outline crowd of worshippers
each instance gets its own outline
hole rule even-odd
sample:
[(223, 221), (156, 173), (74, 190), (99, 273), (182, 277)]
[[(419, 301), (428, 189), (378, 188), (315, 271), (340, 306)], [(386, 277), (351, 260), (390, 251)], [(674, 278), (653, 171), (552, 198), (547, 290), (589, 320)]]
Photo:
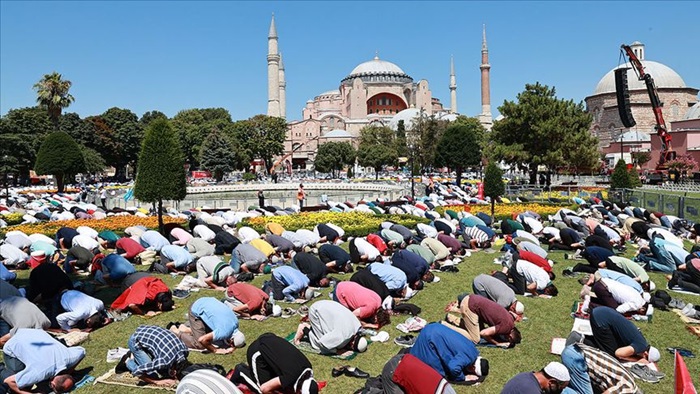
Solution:
[[(97, 329), (112, 322), (113, 313), (154, 314), (170, 311), (174, 305), (172, 290), (155, 274), (194, 274), (190, 285), (224, 291), (224, 298), (201, 297), (191, 305), (186, 322), (171, 322), (167, 327), (139, 326), (128, 341), (129, 351), (116, 366), (118, 372), (128, 372), (151, 384), (171, 385), (193, 366), (187, 360), (190, 349), (225, 355), (247, 344), (238, 319), (264, 320), (284, 314), (280, 302), (307, 302), (319, 294), (314, 288), (331, 286), (330, 299), (312, 303), (291, 342), (271, 334), (261, 335), (247, 347), (247, 364), (238, 365), (230, 374), (231, 381), (259, 392), (286, 391), (314, 393), (319, 391), (308, 359), (294, 346), (304, 342), (323, 355), (366, 351), (368, 328), (382, 328), (397, 313), (419, 314), (420, 308), (408, 302), (420, 290), (440, 280), (434, 273), (453, 273), (471, 253), (494, 246), (498, 227), (505, 240), (502, 270), (475, 276), (470, 293), (457, 292), (455, 301), (445, 307), (445, 320), (426, 325), (417, 337), (399, 337), (394, 343), (406, 348), (386, 363), (380, 377), (367, 379), (364, 393), (432, 391), (450, 393), (453, 385), (481, 383), (489, 373), (489, 362), (480, 356), (477, 345), (512, 348), (523, 340), (515, 324), (521, 321), (525, 308), (515, 295), (547, 297), (558, 296), (549, 250), (571, 250), (570, 259), (586, 259), (571, 269), (592, 274), (582, 280), (584, 309), (589, 313), (594, 335), (590, 338), (571, 337), (562, 357), (562, 364), (552, 363), (535, 372), (517, 375), (503, 390), (531, 389), (585, 393), (635, 387), (634, 378), (619, 362), (654, 362), (659, 355), (623, 315), (646, 313), (649, 291), (655, 289), (645, 270), (669, 272), (669, 285), (687, 288), (685, 283), (697, 279), (697, 256), (683, 251), (681, 237), (697, 237), (698, 229), (680, 219), (631, 207), (620, 208), (601, 200), (576, 212), (564, 208), (544, 221), (535, 212), (515, 212), (512, 218), (494, 224), (488, 215), (446, 210), (444, 216), (432, 216), (430, 224), (417, 224), (414, 230), (387, 220), (373, 233), (362, 237), (347, 237), (343, 228), (331, 223), (320, 223), (312, 229), (287, 230), (277, 223), (268, 222), (262, 235), (250, 227), (231, 228), (226, 224), (234, 213), (189, 212), (188, 225), (167, 224), (164, 234), (138, 226), (126, 228), (124, 238), (110, 231), (99, 232), (87, 226), (59, 228), (54, 237), (9, 231), (0, 246), (1, 266), (0, 339), (6, 359), (0, 371), (5, 386), (16, 391), (42, 384), (59, 393), (73, 387), (72, 372), (86, 353), (82, 347), (66, 347), (43, 330)], [(99, 284), (121, 288), (121, 293), (109, 307), (69, 278), (72, 273), (88, 275)], [(617, 256), (629, 238), (641, 246), (634, 262)], [(27, 287), (17, 289), (13, 285), (17, 269), (31, 269)], [(257, 275), (266, 275), (262, 289), (246, 283)], [(361, 378), (365, 372), (354, 369), (341, 372)], [(135, 270), (138, 264), (150, 265), (148, 271)], [(337, 279), (349, 273), (349, 281)]]

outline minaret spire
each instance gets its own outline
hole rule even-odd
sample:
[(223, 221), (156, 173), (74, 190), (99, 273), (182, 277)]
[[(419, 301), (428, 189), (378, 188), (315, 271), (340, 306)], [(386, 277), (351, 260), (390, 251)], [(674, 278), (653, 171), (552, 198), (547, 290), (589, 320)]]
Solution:
[(484, 23), (483, 27), (481, 55), (482, 59), (480, 67), (481, 73), (481, 93), (482, 111), (479, 117), (480, 123), (488, 130), (490, 131), (493, 123), (492, 119), (490, 101), (490, 67), (488, 56), (488, 50), (486, 38), (486, 28)]
[(280, 117), (287, 119), (286, 118), (286, 87), (285, 70), (282, 53), (280, 51), (279, 72), (279, 97), (280, 113)]
[(273, 13), (268, 36), (268, 53), (267, 57), (268, 69), (268, 104), (267, 115), (277, 117), (281, 116), (280, 105), (280, 56), (278, 53), (278, 40), (274, 17)]
[(451, 113), (457, 113), (457, 99), (456, 90), (457, 88), (455, 71), (454, 66), (454, 61), (453, 56), (451, 56), (450, 67), (450, 86), (449, 84), (451, 103)]

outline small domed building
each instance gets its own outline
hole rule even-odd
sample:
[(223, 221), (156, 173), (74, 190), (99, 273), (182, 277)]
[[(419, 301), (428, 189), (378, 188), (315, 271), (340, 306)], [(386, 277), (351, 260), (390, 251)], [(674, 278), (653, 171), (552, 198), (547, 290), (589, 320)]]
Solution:
[[(653, 140), (655, 135), (655, 119), (644, 81), (640, 81), (629, 63), (625, 63), (608, 72), (598, 83), (593, 94), (585, 98), (586, 105), (588, 112), (592, 114), (593, 120), (590, 131), (599, 138), (600, 145), (603, 150), (623, 134), (633, 131), (651, 134)], [(671, 122), (683, 120), (690, 109), (698, 102), (698, 89), (687, 86), (682, 77), (671, 68), (661, 63), (645, 59), (645, 46), (637, 41), (630, 46), (645, 68), (645, 72), (652, 76), (656, 85), (660, 100), (663, 104), (663, 114), (669, 130)], [(614, 69), (628, 67), (627, 75), (630, 97), (631, 111), (636, 122), (636, 126), (627, 129), (623, 126), (619, 116), (617, 104)]]

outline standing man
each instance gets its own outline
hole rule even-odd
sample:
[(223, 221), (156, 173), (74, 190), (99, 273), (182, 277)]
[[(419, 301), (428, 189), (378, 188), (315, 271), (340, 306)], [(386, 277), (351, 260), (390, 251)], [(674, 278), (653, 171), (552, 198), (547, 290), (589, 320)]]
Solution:
[(299, 207), (300, 211), (302, 210), (304, 205), (304, 201), (306, 197), (306, 192), (305, 192), (303, 184), (300, 183), (299, 186), (297, 194), (297, 199), (299, 203)]
[(103, 208), (103, 209), (107, 210), (106, 203), (107, 198), (107, 194), (106, 190), (102, 185), (99, 190), (100, 194), (100, 197), (101, 205)]
[(261, 188), (259, 191), (258, 189), (257, 195), (260, 209), (261, 207), (262, 209), (265, 205), (265, 199), (264, 192)]

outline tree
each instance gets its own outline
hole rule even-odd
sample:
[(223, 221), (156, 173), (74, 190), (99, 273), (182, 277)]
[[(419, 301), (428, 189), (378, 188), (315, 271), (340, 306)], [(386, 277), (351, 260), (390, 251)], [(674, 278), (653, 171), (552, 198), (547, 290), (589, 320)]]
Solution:
[(481, 143), (485, 130), (477, 118), (465, 118), (448, 126), (438, 143), (436, 149), (435, 163), (437, 167), (448, 167), (456, 172), (456, 177), (457, 185), (461, 185), (461, 175), (463, 170), (471, 166), (478, 166), (481, 162)]
[(15, 179), (19, 179), (20, 184), (28, 184), (30, 172), (34, 167), (37, 152), (45, 136), (52, 131), (53, 127), (49, 118), (46, 110), (36, 107), (27, 107), (29, 108), (12, 109), (4, 116), (0, 118), (0, 149), (10, 157), (14, 158), (14, 167), (18, 175)]
[(64, 189), (64, 181), (68, 178), (84, 170), (85, 166), (83, 155), (78, 144), (67, 133), (58, 131), (50, 134), (45, 138), (40, 148), (36, 158), (35, 171), (40, 175), (53, 175), (55, 179), (58, 192), (62, 193)]
[(339, 171), (341, 171), (345, 165), (351, 165), (354, 163), (356, 154), (355, 150), (349, 142), (327, 142), (320, 145), (317, 152), (314, 164), (316, 171), (327, 173), (331, 173), (333, 178), (337, 178), (339, 175)]
[(172, 120), (172, 124), (178, 135), (186, 162), (189, 163), (191, 168), (200, 168), (199, 158), (202, 144), (213, 128), (217, 128), (221, 132), (227, 134), (231, 140), (235, 140), (232, 136), (232, 129), (233, 125), (230, 114), (226, 109), (220, 108), (208, 108), (200, 109), (197, 108), (193, 109), (189, 109), (178, 112)]
[(407, 144), (407, 138), (404, 120), (399, 120), (398, 125), (397, 123), (396, 137), (394, 141), (394, 144), (397, 155), (397, 157), (405, 157), (407, 158), (409, 154)]
[[(108, 138), (112, 139), (112, 143), (116, 150), (111, 152), (100, 151), (110, 165), (114, 166), (116, 170), (116, 177), (123, 180), (127, 177), (126, 166), (129, 165), (136, 167), (139, 149), (143, 136), (143, 131), (136, 115), (131, 110), (114, 107), (100, 115), (108, 129)], [(111, 157), (111, 162), (107, 157)]]
[(90, 125), (84, 120), (76, 113), (64, 113), (59, 120), (59, 131), (65, 132), (73, 138), (79, 144), (87, 146), (94, 143), (92, 140), (92, 135)]
[(484, 195), (491, 198), (491, 216), (494, 217), (495, 207), (495, 201), (505, 193), (505, 187), (503, 181), (503, 172), (494, 161), (490, 161), (487, 166), (484, 175)]
[(395, 164), (398, 157), (395, 148), (395, 133), (388, 127), (367, 126), (360, 131), (359, 144), (357, 153), (358, 165), (365, 167), (372, 167), (375, 171), (375, 177), (378, 178), (378, 174), (382, 167), (386, 165)]
[(81, 152), (83, 156), (84, 162), (84, 169), (85, 173), (90, 174), (95, 174), (103, 172), (107, 166), (105, 161), (99, 153), (93, 149), (80, 145)]
[(284, 142), (286, 137), (287, 127), (286, 121), (282, 118), (263, 115), (257, 115), (249, 119), (233, 123), (233, 132), (234, 138), (251, 159), (263, 159), (268, 173), (272, 170), (273, 160), (274, 157), (280, 155), (284, 152)]
[[(490, 137), (494, 144), (495, 157), (508, 163), (529, 168), (531, 185), (535, 183), (538, 165), (546, 165), (548, 169), (548, 184), (551, 171), (565, 164), (573, 151), (581, 148), (579, 140), (589, 134), (592, 116), (586, 112), (582, 103), (575, 104), (572, 100), (557, 99), (555, 89), (537, 83), (533, 84), (526, 84), (524, 91), (518, 94), (517, 102), (505, 101), (498, 111), (505, 117), (494, 124)], [(592, 149), (585, 149), (575, 161), (585, 163), (597, 156)], [(591, 145), (589, 140), (585, 145)]]
[(628, 172), (629, 182), (631, 188), (637, 188), (642, 186), (642, 184), (638, 170), (637, 170), (634, 166), (630, 168)]
[(688, 172), (694, 171), (698, 168), (698, 164), (696, 160), (689, 154), (679, 156), (675, 159), (667, 162), (666, 164), (669, 169), (678, 171), (682, 176), (686, 176)]
[(600, 162), (598, 147), (598, 139), (591, 133), (587, 131), (563, 135), (564, 143), (562, 149), (562, 157), (565, 164), (576, 176), (582, 172), (592, 173), (598, 166)]
[(184, 168), (184, 158), (175, 132), (169, 122), (163, 119), (159, 119), (150, 123), (146, 131), (139, 157), (139, 163), (134, 190), (134, 196), (141, 201), (157, 204), (159, 231), (163, 233), (162, 205), (163, 200), (172, 200), (181, 201), (186, 195), (186, 174)]
[(433, 167), (437, 145), (437, 143), (446, 128), (447, 122), (438, 120), (433, 116), (425, 116), (422, 111), (415, 121), (413, 126), (407, 136), (407, 141), (409, 153), (417, 162), (422, 172), (429, 168)]
[(167, 120), (168, 118), (165, 114), (159, 111), (155, 110), (153, 111), (149, 111), (143, 114), (139, 120), (139, 123), (144, 130), (152, 121), (159, 119), (163, 119)]
[(37, 103), (39, 107), (47, 110), (55, 131), (59, 130), (59, 120), (62, 110), (74, 102), (74, 97), (69, 92), (72, 82), (68, 80), (63, 80), (61, 74), (54, 72), (53, 73), (44, 75), (42, 79), (33, 86), (37, 93)]
[(620, 159), (616, 164), (610, 179), (610, 187), (613, 189), (621, 189), (630, 188), (630, 179), (626, 164), (624, 160)]
[(633, 163), (642, 167), (651, 160), (651, 153), (647, 151), (636, 151), (631, 153)]
[(233, 145), (226, 136), (215, 128), (213, 128), (202, 145), (200, 153), (200, 157), (199, 161), (203, 167), (212, 173), (217, 182), (221, 181), (225, 173), (232, 171), (237, 167), (241, 167), (239, 162), (237, 166), (237, 156)]

